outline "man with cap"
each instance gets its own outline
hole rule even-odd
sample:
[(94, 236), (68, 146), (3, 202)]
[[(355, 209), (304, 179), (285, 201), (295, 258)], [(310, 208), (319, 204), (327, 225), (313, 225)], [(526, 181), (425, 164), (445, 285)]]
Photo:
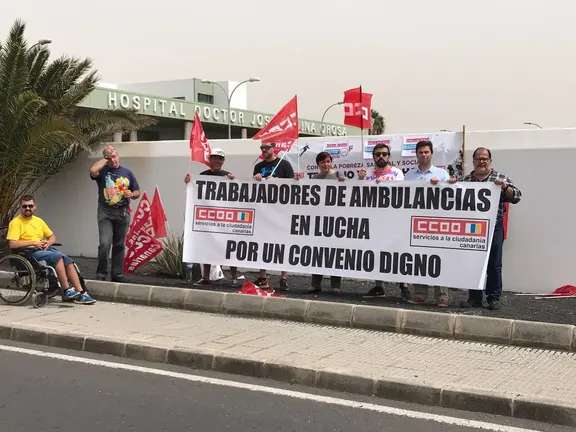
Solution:
[[(254, 166), (253, 174), (253, 178), (258, 181), (269, 178), (277, 178), (294, 179), (294, 170), (290, 163), (284, 159), (278, 158), (275, 149), (276, 143), (262, 143), (260, 147), (263, 160)], [(265, 269), (261, 269), (259, 278), (254, 282), (257, 286), (264, 289), (269, 288), (267, 273)], [(287, 278), (287, 272), (281, 272), (281, 278), (279, 284), (279, 289), (283, 291), (288, 291)]]
[[(222, 169), (225, 159), (225, 154), (223, 150), (219, 148), (215, 148), (211, 152), (209, 159), (210, 163), (210, 168), (198, 174), (201, 175), (226, 177), (231, 180), (235, 178), (231, 173), (223, 169)], [(210, 277), (210, 272), (211, 264), (203, 264), (202, 274), (204, 274), (199, 281), (194, 284), (194, 286), (202, 286), (211, 284)], [(232, 278), (231, 285), (233, 287), (239, 287), (238, 274), (238, 267), (230, 267), (231, 277)], [(186, 174), (184, 181), (187, 185), (191, 180), (190, 174)]]

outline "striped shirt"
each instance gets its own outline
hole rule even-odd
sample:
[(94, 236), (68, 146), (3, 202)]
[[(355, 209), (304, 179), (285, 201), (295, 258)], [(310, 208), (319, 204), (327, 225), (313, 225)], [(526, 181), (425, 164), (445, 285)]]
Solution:
[(491, 173), (485, 178), (481, 180), (477, 179), (474, 175), (474, 170), (468, 175), (463, 178), (462, 182), (493, 182), (498, 179), (499, 179), (505, 182), (513, 192), (513, 196), (512, 199), (508, 199), (507, 195), (502, 190), (499, 203), (497, 219), (497, 223), (501, 221), (504, 215), (505, 211), (505, 203), (508, 202), (515, 204), (521, 200), (522, 194), (519, 188), (514, 185), (510, 177), (496, 171), (497, 170), (492, 169)]

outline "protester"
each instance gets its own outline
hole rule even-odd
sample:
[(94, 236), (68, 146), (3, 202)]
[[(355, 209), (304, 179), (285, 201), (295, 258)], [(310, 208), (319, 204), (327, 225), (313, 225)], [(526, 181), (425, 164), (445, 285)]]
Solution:
[[(402, 171), (392, 165), (390, 161), (391, 149), (387, 144), (379, 143), (374, 146), (372, 153), (375, 166), (373, 176), (367, 177), (366, 169), (362, 168), (359, 173), (359, 180), (371, 179), (375, 179), (376, 183), (384, 181), (401, 181), (405, 179)], [(376, 280), (374, 287), (369, 290), (367, 294), (362, 298), (376, 298), (385, 296), (384, 285), (384, 281)], [(406, 283), (400, 283), (401, 297), (408, 302), (412, 302), (412, 296)]]
[[(405, 176), (406, 181), (420, 180), (429, 181), (433, 186), (441, 182), (455, 183), (457, 179), (451, 178), (448, 172), (444, 169), (437, 167), (432, 164), (433, 150), (433, 143), (424, 139), (416, 144), (416, 154), (418, 165), (410, 169)], [(425, 303), (428, 297), (429, 286), (421, 284), (413, 284), (414, 288), (414, 304), (420, 304)], [(449, 301), (449, 295), (448, 288), (435, 286), (434, 291), (437, 306), (442, 307), (448, 307)]]
[[(210, 165), (209, 169), (201, 172), (199, 175), (212, 176), (226, 177), (231, 180), (235, 178), (233, 174), (223, 169), (223, 165), (225, 161), (225, 154), (223, 150), (219, 148), (215, 148), (211, 152), (209, 159)], [(210, 274), (211, 264), (202, 264), (202, 276), (200, 280), (194, 284), (194, 286), (211, 285)], [(230, 266), (230, 270), (232, 279), (230, 285), (232, 287), (239, 287), (238, 274), (238, 268)], [(184, 181), (187, 185), (191, 180), (190, 174), (186, 174)]]
[(30, 260), (43, 261), (55, 269), (62, 293), (62, 301), (73, 301), (80, 304), (94, 304), (95, 300), (84, 291), (80, 282), (73, 260), (52, 246), (56, 241), (56, 237), (43, 219), (35, 216), (36, 206), (34, 198), (30, 195), (25, 195), (21, 198), (20, 207), (21, 214), (9, 223), (7, 238), (10, 249), (26, 248), (26, 254)]
[[(478, 147), (473, 154), (473, 162), (474, 170), (468, 175), (463, 178), (462, 182), (493, 182), (497, 185), (501, 186), (501, 190), (498, 210), (487, 267), (487, 274), (485, 291), (488, 309), (493, 310), (499, 309), (499, 304), (502, 291), (502, 255), (504, 239), (504, 223), (505, 203), (517, 204), (521, 200), (522, 194), (519, 188), (514, 185), (510, 177), (493, 169), (491, 152), (488, 148)], [(461, 307), (468, 308), (483, 307), (483, 292), (479, 290), (469, 290), (469, 297), (467, 301), (461, 303)]]
[[(275, 143), (265, 144), (263, 143), (260, 148), (264, 160), (255, 165), (253, 172), (253, 178), (259, 182), (263, 179), (276, 178), (292, 179), (295, 175), (291, 164), (286, 160), (278, 158), (275, 153)], [(257, 286), (264, 289), (269, 288), (269, 284), (266, 270), (261, 268), (259, 278), (254, 282)], [(283, 271), (279, 283), (279, 289), (283, 291), (288, 291), (287, 276), (287, 272)]]
[[(326, 152), (320, 152), (316, 157), (316, 163), (319, 169), (319, 172), (313, 175), (312, 179), (319, 179), (345, 181), (345, 178), (341, 174), (332, 167), (332, 156)], [(311, 288), (306, 292), (310, 294), (321, 292), (321, 283), (323, 279), (323, 275), (319, 274), (313, 274), (311, 278)], [(341, 282), (342, 278), (338, 276), (330, 276), (331, 287), (334, 294), (339, 294), (341, 290)], [(298, 173), (295, 176), (296, 180), (304, 177), (304, 173)]]
[(136, 200), (140, 195), (140, 187), (132, 171), (120, 165), (119, 155), (115, 148), (109, 144), (103, 151), (103, 158), (92, 165), (90, 169), (90, 177), (98, 184), (98, 206), (97, 215), (99, 234), (98, 261), (96, 275), (98, 279), (105, 280), (108, 274), (110, 249), (112, 249), (111, 280), (117, 282), (124, 282), (123, 272), (125, 249), (125, 242), (130, 222), (129, 207), (129, 199)]

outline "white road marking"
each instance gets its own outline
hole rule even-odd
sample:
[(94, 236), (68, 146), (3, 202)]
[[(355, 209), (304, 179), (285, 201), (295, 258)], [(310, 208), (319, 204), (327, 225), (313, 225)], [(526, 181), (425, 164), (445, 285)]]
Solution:
[(180, 379), (192, 382), (209, 384), (259, 392), (298, 399), (372, 411), (384, 414), (399, 416), (419, 420), (426, 420), (451, 425), (501, 432), (540, 432), (535, 430), (521, 428), (453, 417), (396, 408), (392, 407), (306, 393), (244, 383), (156, 369), (74, 356), (28, 349), (11, 346), (0, 345), (0, 351), (5, 351), (30, 355), (102, 367), (150, 374), (167, 377)]

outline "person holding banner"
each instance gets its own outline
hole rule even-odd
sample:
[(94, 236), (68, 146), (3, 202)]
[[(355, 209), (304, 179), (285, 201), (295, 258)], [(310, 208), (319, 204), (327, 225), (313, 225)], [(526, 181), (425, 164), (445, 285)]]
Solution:
[[(233, 174), (223, 169), (223, 165), (225, 160), (225, 153), (221, 148), (216, 148), (211, 151), (209, 158), (210, 168), (207, 170), (203, 171), (198, 175), (217, 176), (226, 177), (231, 180), (235, 178)], [(211, 264), (203, 264), (202, 269), (202, 276), (200, 280), (193, 285), (196, 286), (211, 285), (210, 274)], [(231, 266), (230, 271), (232, 280), (231, 281), (230, 286), (235, 288), (239, 287), (238, 274), (238, 268)], [(184, 181), (187, 185), (191, 180), (190, 174), (186, 174)]]
[[(485, 291), (488, 309), (493, 310), (499, 309), (499, 303), (502, 292), (502, 254), (504, 239), (504, 225), (505, 203), (517, 204), (521, 200), (522, 194), (519, 188), (514, 185), (510, 177), (498, 172), (492, 168), (492, 159), (491, 152), (488, 148), (480, 147), (473, 152), (473, 163), (474, 169), (470, 174), (464, 177), (462, 181), (467, 182), (493, 182), (501, 187), (501, 191), (498, 210), (487, 267), (487, 275)], [(466, 302), (462, 302), (461, 307), (468, 308), (483, 307), (483, 292), (480, 290), (469, 290), (469, 297)]]
[[(254, 166), (253, 174), (253, 178), (258, 181), (271, 178), (278, 178), (293, 179), (295, 176), (292, 166), (288, 161), (278, 158), (275, 152), (276, 143), (262, 143), (260, 147), (263, 160)], [(261, 269), (259, 278), (254, 282), (258, 287), (264, 289), (270, 288), (269, 286), (266, 269)], [(281, 277), (279, 284), (279, 289), (283, 291), (288, 291), (287, 278), (287, 272), (283, 271)]]
[[(316, 157), (316, 164), (320, 170), (311, 179), (322, 179), (344, 181), (346, 178), (333, 168), (332, 165), (333, 157), (327, 152), (320, 152)], [(321, 283), (324, 276), (320, 274), (313, 274), (311, 280), (311, 288), (306, 292), (310, 294), (321, 292)], [(341, 289), (341, 282), (342, 278), (338, 276), (330, 276), (331, 287), (334, 294), (339, 294)], [(296, 179), (304, 178), (304, 173), (298, 173), (293, 177)]]
[[(428, 181), (433, 185), (443, 182), (455, 183), (457, 179), (451, 178), (449, 173), (445, 169), (437, 167), (432, 164), (433, 152), (434, 154), (432, 141), (423, 140), (416, 143), (416, 154), (418, 165), (410, 169), (405, 176), (405, 180), (410, 181), (421, 180)], [(449, 301), (449, 292), (447, 287), (442, 287), (434, 286), (434, 292), (437, 306), (442, 307), (448, 307)], [(414, 304), (422, 304), (426, 302), (428, 295), (429, 286), (420, 284), (414, 284)]]
[[(374, 146), (372, 153), (375, 166), (374, 171), (374, 175), (367, 177), (367, 172), (365, 168), (362, 168), (359, 173), (359, 179), (375, 180), (377, 184), (383, 181), (400, 181), (404, 180), (404, 176), (402, 170), (393, 166), (390, 162), (391, 148), (387, 144), (379, 143)], [(384, 281), (376, 280), (374, 287), (369, 290), (367, 294), (362, 298), (377, 298), (385, 296), (384, 285)], [(401, 298), (408, 302), (412, 302), (412, 296), (406, 283), (400, 283)]]

